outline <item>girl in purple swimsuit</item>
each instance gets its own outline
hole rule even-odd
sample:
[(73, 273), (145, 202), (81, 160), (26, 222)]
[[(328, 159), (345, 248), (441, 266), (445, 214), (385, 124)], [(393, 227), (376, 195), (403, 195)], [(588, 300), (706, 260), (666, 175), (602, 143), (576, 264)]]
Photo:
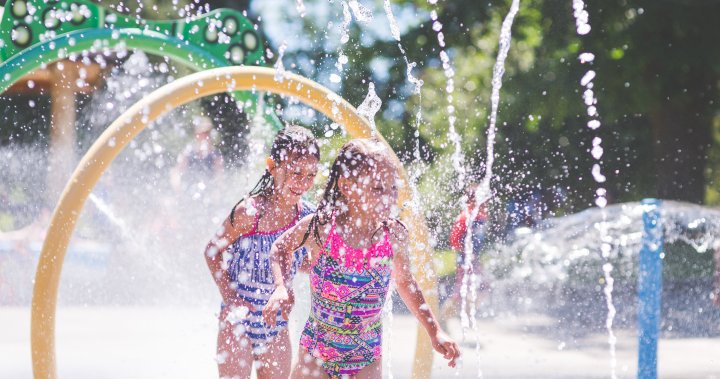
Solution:
[(300, 247), (308, 248), (312, 297), (310, 316), (301, 335), (299, 359), (292, 372), (291, 378), (317, 377), (323, 371), (330, 377), (380, 378), (382, 373), (382, 309), (387, 297), (392, 274), (401, 298), (429, 333), (434, 348), (450, 361), (449, 366), (454, 367), (460, 349), (440, 328), (410, 271), (408, 256), (408, 233), (404, 225), (391, 217), (391, 210), (397, 202), (398, 174), (386, 148), (376, 140), (356, 139), (344, 145), (331, 169), (329, 181), (316, 213), (306, 217), (276, 240), (271, 251), (271, 265), (276, 287), (262, 314), (270, 325), (275, 321), (277, 311), (293, 301), (288, 293), (293, 251)]
[[(286, 377), (290, 374), (291, 360), (290, 347), (287, 323), (281, 314), (286, 314), (290, 308), (281, 308), (275, 315), (276, 322), (271, 325), (264, 323), (262, 311), (274, 288), (274, 279), (270, 270), (269, 251), (275, 239), (305, 216), (314, 212), (314, 208), (300, 198), (312, 186), (317, 170), (319, 159), (319, 147), (311, 132), (302, 127), (289, 125), (279, 132), (272, 145), (267, 170), (255, 188), (233, 208), (222, 227), (206, 247), (205, 258), (221, 294), (223, 303), (221, 308), (217, 347), (218, 370), (221, 378), (250, 378), (254, 360), (260, 364), (255, 366), (258, 379)], [(305, 249), (299, 249), (292, 254), (290, 277), (304, 259)], [(222, 259), (226, 254), (230, 260)]]

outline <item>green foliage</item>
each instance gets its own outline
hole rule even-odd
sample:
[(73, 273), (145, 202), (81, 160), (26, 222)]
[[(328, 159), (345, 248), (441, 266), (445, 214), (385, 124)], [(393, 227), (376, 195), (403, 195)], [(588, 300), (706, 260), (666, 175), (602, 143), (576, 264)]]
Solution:
[[(712, 48), (720, 38), (714, 15), (720, 14), (720, 3), (643, 0), (586, 0), (592, 32), (585, 36), (577, 36), (571, 1), (523, 0), (512, 28), (512, 40), (501, 92), (494, 170), (495, 209), (502, 210), (504, 200), (521, 198), (534, 189), (541, 191), (555, 214), (576, 212), (593, 205), (597, 184), (590, 173), (595, 161), (590, 154), (594, 137), (602, 138), (602, 165), (610, 202), (633, 201), (652, 196), (701, 202), (706, 192), (708, 201), (719, 202), (717, 143), (710, 138), (712, 119), (717, 115), (720, 50)], [(409, 62), (418, 63), (412, 73), (425, 81), (420, 96), (414, 95), (406, 73), (407, 67), (395, 41), (357, 21), (350, 24), (350, 41), (342, 47), (349, 60), (337, 91), (354, 105), (359, 105), (367, 93), (368, 81), (373, 81), (384, 105), (375, 120), (380, 130), (416, 178), (421, 202), (440, 246), (444, 243), (451, 222), (460, 210), (458, 176), (450, 161), (455, 148), (449, 139), (448, 105), (454, 108), (467, 170), (475, 181), (484, 173), (492, 72), (497, 53), (499, 30), (512, 0), (479, 3), (469, 0), (436, 3), (404, 0), (392, 2), (394, 13), (414, 12), (417, 22), (402, 30), (402, 44)], [(337, 61), (342, 10), (341, 2), (304, 1), (309, 15), (299, 19), (293, 2), (271, 12), (287, 29), (302, 30), (301, 46), (291, 46), (282, 59), (286, 67), (325, 84)], [(597, 73), (593, 88), (602, 125), (597, 131), (590, 130), (580, 80), (590, 68)], [(437, 11), (454, 74), (452, 102), (448, 102), (447, 79), (440, 62), (440, 45), (428, 13)], [(385, 21), (381, 1), (361, 3), (373, 9), (375, 18)], [(577, 56), (583, 52), (595, 53), (595, 62), (581, 65)], [(566, 198), (552, 201), (549, 194), (560, 188)], [(268, 38), (275, 51), (282, 41)], [(313, 15), (310, 10), (317, 7), (324, 9)]]

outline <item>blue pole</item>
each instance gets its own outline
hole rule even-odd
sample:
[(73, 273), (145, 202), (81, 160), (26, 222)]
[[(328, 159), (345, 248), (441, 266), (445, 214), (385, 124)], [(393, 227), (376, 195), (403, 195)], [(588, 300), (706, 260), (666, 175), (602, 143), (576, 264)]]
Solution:
[(660, 310), (662, 287), (662, 260), (661, 256), (663, 251), (663, 230), (660, 220), (660, 208), (662, 201), (655, 199), (643, 199), (641, 203), (643, 207), (643, 219), (644, 227), (642, 243), (639, 260), (638, 281), (638, 328), (639, 334), (638, 357), (638, 379), (657, 379), (657, 348), (660, 325)]

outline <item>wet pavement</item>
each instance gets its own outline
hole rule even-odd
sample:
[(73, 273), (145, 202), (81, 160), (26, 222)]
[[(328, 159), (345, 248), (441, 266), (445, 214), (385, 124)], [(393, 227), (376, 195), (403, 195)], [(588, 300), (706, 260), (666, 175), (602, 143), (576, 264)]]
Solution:
[[(63, 307), (58, 310), (57, 329), (57, 352), (58, 374), (60, 378), (216, 378), (214, 355), (216, 332), (214, 309), (131, 307)], [(557, 333), (563, 326), (546, 315), (528, 314), (521, 316), (504, 315), (478, 321), (480, 349), (475, 350), (475, 336), (471, 332), (462, 344), (463, 360), (461, 367), (456, 369), (447, 368), (439, 355), (434, 358), (433, 378), (468, 378), (481, 376), (485, 378), (609, 378), (613, 372), (607, 334), (594, 332), (580, 335), (573, 333)], [(659, 377), (664, 378), (720, 378), (720, 338), (663, 338), (659, 344)], [(0, 307), (0, 378), (22, 379), (32, 377), (29, 343), (30, 310), (26, 307)], [(387, 325), (393, 329), (386, 348), (384, 377), (409, 378), (416, 337), (416, 321), (409, 315), (395, 315)], [(633, 329), (616, 329), (615, 371), (618, 378), (635, 378), (637, 365), (637, 335)], [(452, 320), (447, 324), (451, 334), (460, 341), (462, 337), (459, 321)], [(297, 320), (294, 325), (297, 333)]]

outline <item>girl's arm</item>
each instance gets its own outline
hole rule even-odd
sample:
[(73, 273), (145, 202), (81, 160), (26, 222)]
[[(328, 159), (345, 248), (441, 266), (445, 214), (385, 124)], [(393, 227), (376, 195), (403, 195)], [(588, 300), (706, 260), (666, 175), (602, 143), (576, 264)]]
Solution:
[(254, 225), (254, 212), (249, 212), (247, 202), (244, 202), (236, 207), (234, 214), (234, 222), (230, 223), (230, 216), (226, 219), (210, 241), (208, 243), (206, 247), (204, 256), (213, 278), (220, 291), (224, 303), (227, 309), (232, 305), (245, 305), (236, 296), (236, 291), (232, 286), (227, 267), (223, 267), (224, 260), (223, 255), (227, 248), (242, 235), (251, 232)]
[(308, 229), (313, 216), (312, 214), (305, 217), (296, 224), (281, 235), (274, 243), (270, 252), (270, 260), (271, 270), (276, 288), (263, 310), (263, 318), (268, 325), (274, 326), (276, 322), (276, 315), (278, 310), (282, 311), (283, 316), (286, 320), (293, 301), (289, 291), (291, 277), (290, 277), (293, 253), (298, 249), (305, 246), (309, 252), (308, 259), (312, 259), (313, 253), (313, 247), (317, 246), (314, 238), (311, 234), (303, 243), (303, 239)]
[(426, 302), (418, 284), (412, 274), (410, 268), (410, 263), (408, 257), (408, 233), (406, 228), (398, 223), (395, 223), (389, 226), (390, 235), (390, 239), (393, 246), (394, 256), (394, 272), (398, 293), (408, 308), (423, 326), (429, 334), (434, 349), (444, 356), (444, 358), (449, 360), (448, 366), (455, 367), (456, 361), (460, 354), (459, 347), (440, 327), (430, 308)]

